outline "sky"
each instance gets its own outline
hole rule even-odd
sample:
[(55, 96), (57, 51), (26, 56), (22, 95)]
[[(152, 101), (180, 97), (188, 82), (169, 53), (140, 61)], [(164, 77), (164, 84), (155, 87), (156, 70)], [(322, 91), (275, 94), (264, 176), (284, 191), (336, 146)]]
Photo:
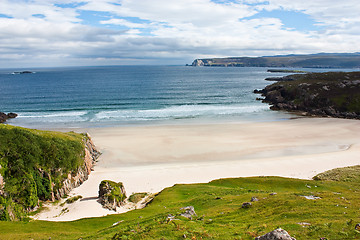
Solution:
[(360, 0), (267, 0), (96, 0), (0, 0), (0, 68), (21, 67), (88, 66), (111, 65), (183, 65), (199, 58), (247, 56), (265, 56), (291, 54), (360, 52)]

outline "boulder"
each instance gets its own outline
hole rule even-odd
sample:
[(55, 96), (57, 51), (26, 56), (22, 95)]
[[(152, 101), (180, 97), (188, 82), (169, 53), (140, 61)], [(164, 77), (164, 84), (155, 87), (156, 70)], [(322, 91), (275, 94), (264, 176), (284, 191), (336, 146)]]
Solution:
[(10, 112), (12, 113), (9, 113), (7, 114), (8, 118), (15, 118), (19, 115), (15, 113)]
[(250, 208), (252, 206), (251, 202), (245, 202), (242, 204), (242, 208)]
[(255, 197), (252, 197), (250, 201), (253, 202), (259, 201), (259, 199)]
[(99, 196), (99, 201), (103, 206), (105, 208), (116, 211), (116, 208), (121, 206), (126, 198), (126, 194), (125, 189), (122, 183), (121, 182), (117, 183), (109, 180), (104, 180), (100, 183), (99, 187), (98, 198)]
[(266, 234), (255, 238), (255, 240), (296, 240), (296, 239), (290, 236), (287, 231), (284, 230), (280, 228), (278, 228), (271, 232), (267, 233)]
[(355, 226), (355, 230), (360, 231), (360, 224), (358, 222)]
[(2, 112), (0, 112), (0, 123), (1, 123), (5, 122), (8, 118), (7, 114), (6, 114)]
[(14, 118), (18, 116), (16, 113), (10, 113), (6, 114), (2, 112), (0, 112), (0, 123), (4, 123), (7, 119), (12, 118)]
[(192, 219), (193, 216), (197, 216), (197, 215), (195, 211), (193, 206), (186, 206), (188, 207), (184, 207), (179, 210), (185, 210), (185, 212), (180, 214), (180, 216), (184, 216), (183, 217), (193, 220)]

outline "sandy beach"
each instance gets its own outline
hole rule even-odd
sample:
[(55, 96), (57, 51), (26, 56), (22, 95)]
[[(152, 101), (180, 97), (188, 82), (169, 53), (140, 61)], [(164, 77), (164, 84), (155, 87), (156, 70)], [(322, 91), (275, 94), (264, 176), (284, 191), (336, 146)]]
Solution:
[[(96, 145), (103, 153), (88, 180), (82, 185), (71, 192), (70, 196), (81, 195), (83, 199), (72, 204), (52, 206), (47, 210), (36, 216), (37, 219), (55, 221), (68, 221), (88, 217), (96, 217), (116, 213), (105, 209), (97, 202), (98, 186), (101, 181), (106, 179), (118, 182), (123, 182), (128, 196), (135, 192), (149, 192), (154, 193), (178, 183), (193, 183), (206, 182), (220, 178), (258, 176), (279, 176), (308, 179), (321, 172), (338, 167), (342, 167), (360, 164), (360, 121), (354, 120), (327, 118), (300, 118), (284, 121), (249, 123), (232, 123), (156, 126), (119, 127), (113, 128), (97, 128), (87, 129)], [(128, 211), (134, 207), (126, 206), (118, 209), (118, 213)]]

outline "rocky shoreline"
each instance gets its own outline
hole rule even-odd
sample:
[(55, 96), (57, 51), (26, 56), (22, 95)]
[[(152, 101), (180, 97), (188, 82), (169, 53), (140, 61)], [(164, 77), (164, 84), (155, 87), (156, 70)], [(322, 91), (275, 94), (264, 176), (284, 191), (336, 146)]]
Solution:
[(278, 79), (276, 83), (270, 85), (261, 90), (254, 90), (254, 93), (258, 93), (265, 97), (258, 99), (273, 106), (269, 107), (273, 110), (282, 110), (301, 113), (301, 114), (311, 116), (327, 116), (341, 118), (360, 119), (360, 72), (327, 72), (325, 73), (318, 73), (298, 74), (286, 76), (282, 79)]
[(2, 123), (7, 122), (5, 121), (9, 119), (16, 118), (18, 115), (16, 113), (12, 113), (12, 112), (7, 114), (3, 112), (0, 112), (0, 123)]

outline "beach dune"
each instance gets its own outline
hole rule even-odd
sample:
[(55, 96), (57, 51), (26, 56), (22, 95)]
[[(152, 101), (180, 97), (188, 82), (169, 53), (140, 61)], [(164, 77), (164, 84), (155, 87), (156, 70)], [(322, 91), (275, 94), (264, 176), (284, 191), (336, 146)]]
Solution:
[[(258, 176), (278, 176), (308, 179), (321, 172), (338, 167), (342, 167), (360, 164), (360, 121), (354, 120), (327, 118), (300, 118), (289, 120), (272, 122), (172, 125), (102, 128), (87, 129), (92, 137), (94, 142), (103, 153), (94, 171), (85, 183), (71, 192), (70, 196), (83, 195), (83, 200), (65, 206), (69, 210), (60, 214), (64, 207), (56, 206), (37, 215), (37, 219), (57, 221), (67, 221), (87, 217), (94, 217), (107, 215), (116, 212), (103, 209), (96, 200), (99, 182), (104, 179), (123, 182), (128, 195), (134, 192), (150, 192), (154, 193), (178, 183), (191, 183), (206, 182), (220, 178)], [(129, 211), (130, 207), (126, 206), (121, 208), (117, 212)]]

